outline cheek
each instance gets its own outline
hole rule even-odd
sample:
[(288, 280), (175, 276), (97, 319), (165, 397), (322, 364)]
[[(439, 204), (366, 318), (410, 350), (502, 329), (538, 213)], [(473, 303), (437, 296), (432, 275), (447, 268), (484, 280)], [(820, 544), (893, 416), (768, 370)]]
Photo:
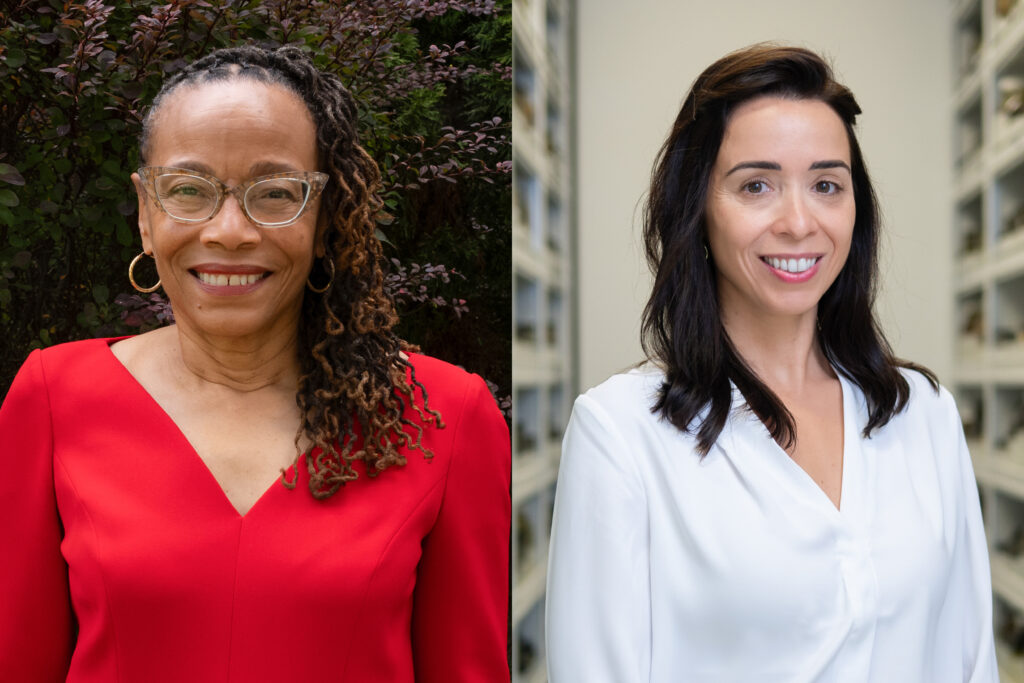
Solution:
[(717, 256), (728, 260), (730, 254), (736, 257), (741, 257), (743, 252), (755, 243), (761, 233), (760, 222), (756, 216), (736, 207), (718, 206), (709, 214), (706, 222), (708, 242), (712, 249), (718, 251)]
[(282, 235), (282, 240), (278, 242), (278, 248), (287, 255), (298, 270), (305, 272), (312, 266), (316, 256), (315, 252), (316, 246), (316, 235), (315, 226), (309, 225), (291, 235)]
[(856, 212), (854, 207), (850, 207), (835, 218), (837, 227), (834, 233), (834, 240), (837, 249), (845, 254), (850, 251), (855, 226)]
[(161, 261), (168, 259), (189, 239), (188, 231), (180, 229), (177, 224), (169, 225), (164, 216), (158, 212), (150, 211), (147, 230), (149, 246), (155, 256)]

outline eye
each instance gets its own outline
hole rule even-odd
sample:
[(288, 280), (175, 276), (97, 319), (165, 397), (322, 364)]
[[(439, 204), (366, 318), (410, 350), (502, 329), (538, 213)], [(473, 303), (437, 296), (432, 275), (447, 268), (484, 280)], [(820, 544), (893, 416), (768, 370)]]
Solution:
[(293, 200), (297, 199), (294, 193), (282, 188), (271, 188), (273, 189), (268, 189), (260, 194), (260, 199), (272, 199)]
[(818, 181), (815, 185), (815, 191), (822, 194), (836, 194), (842, 189), (838, 184), (832, 181)]
[(742, 187), (743, 191), (749, 194), (762, 194), (767, 190), (766, 183), (760, 180), (755, 180), (747, 183)]
[(194, 183), (186, 182), (178, 182), (168, 189), (168, 195), (191, 196), (197, 196), (202, 193), (202, 189)]
[(268, 202), (272, 201), (281, 202), (302, 202), (305, 195), (305, 184), (301, 181), (289, 178), (280, 178), (256, 182), (248, 191), (248, 199), (252, 201)]

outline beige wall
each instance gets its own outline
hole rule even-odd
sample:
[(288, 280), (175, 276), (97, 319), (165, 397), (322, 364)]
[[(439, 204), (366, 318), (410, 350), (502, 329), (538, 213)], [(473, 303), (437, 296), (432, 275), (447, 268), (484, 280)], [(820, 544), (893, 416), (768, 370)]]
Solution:
[(951, 119), (951, 44), (948, 3), (941, 0), (886, 0), (730, 2), (715, 0), (577, 0), (577, 98), (580, 381), (581, 391), (640, 359), (639, 321), (650, 283), (640, 244), (641, 207), (653, 160), (691, 82), (704, 67), (731, 50), (759, 41), (775, 40), (808, 47), (831, 57), (840, 79), (853, 90), (864, 112), (859, 121), (859, 137), (884, 213), (882, 279), (877, 312), (898, 354), (930, 366), (948, 383), (951, 364)]

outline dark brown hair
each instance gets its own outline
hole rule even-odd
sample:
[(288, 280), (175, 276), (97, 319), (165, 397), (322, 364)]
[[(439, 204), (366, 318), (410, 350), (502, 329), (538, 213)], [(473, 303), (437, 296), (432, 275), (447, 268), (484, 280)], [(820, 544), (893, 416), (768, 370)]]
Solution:
[(665, 368), (666, 377), (652, 409), (683, 431), (696, 433), (698, 453), (707, 455), (728, 419), (732, 398), (731, 382), (741, 391), (750, 409), (762, 420), (774, 439), (788, 449), (796, 437), (793, 416), (736, 351), (720, 319), (714, 262), (706, 257), (707, 230), (705, 210), (709, 181), (730, 115), (743, 102), (765, 96), (819, 100), (830, 106), (844, 123), (849, 142), (856, 215), (850, 252), (840, 274), (819, 302), (817, 341), (829, 363), (864, 392), (870, 416), (862, 434), (867, 437), (905, 407), (911, 390), (900, 368), (920, 371), (937, 390), (937, 379), (929, 369), (895, 358), (872, 312), (877, 284), (877, 256), (880, 222), (876, 199), (854, 130), (855, 118), (861, 111), (850, 90), (835, 80), (830, 66), (817, 54), (801, 48), (759, 44), (731, 53), (711, 65), (696, 79), (658, 156), (645, 209), (644, 236), (646, 255), (654, 276), (654, 287), (643, 314), (642, 341), (646, 354)]
[[(331, 175), (321, 199), (320, 213), (328, 225), (322, 238), (326, 256), (334, 265), (331, 286), (323, 294), (305, 290), (299, 333), (300, 378), (296, 400), (302, 414), (296, 445), (304, 435), (319, 453), (307, 459), (312, 495), (325, 499), (346, 482), (358, 477), (351, 463), (363, 459), (371, 476), (393, 465), (406, 464), (398, 447), (407, 446), (433, 455), (420, 444), (424, 426), (443, 427), (440, 414), (428, 407), (427, 393), (402, 351), (416, 349), (399, 339), (392, 330), (397, 321), (393, 302), (384, 290), (381, 246), (375, 235), (375, 215), (383, 204), (379, 196), (380, 174), (376, 163), (358, 143), (356, 102), (336, 75), (318, 70), (304, 52), (294, 46), (272, 50), (249, 46), (218, 50), (186, 67), (164, 83), (144, 121), (140, 147), (145, 160), (161, 103), (178, 88), (233, 79), (246, 79), (283, 86), (298, 96), (307, 107), (315, 123), (319, 170)], [(331, 276), (331, 267), (315, 263), (311, 277), (318, 286)], [(404, 416), (410, 406), (418, 413), (421, 425)], [(418, 388), (423, 400), (417, 403), (413, 392)]]

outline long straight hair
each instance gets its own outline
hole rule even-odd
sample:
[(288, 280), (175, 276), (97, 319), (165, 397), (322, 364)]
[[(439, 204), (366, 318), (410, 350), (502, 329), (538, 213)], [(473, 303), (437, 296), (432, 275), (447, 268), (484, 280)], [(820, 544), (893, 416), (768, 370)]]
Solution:
[(720, 315), (714, 262), (706, 256), (707, 232), (705, 209), (710, 176), (731, 114), (741, 103), (763, 96), (824, 101), (843, 121), (849, 142), (856, 215), (849, 257), (837, 278), (819, 301), (817, 342), (829, 363), (864, 392), (870, 417), (862, 432), (866, 438), (906, 407), (911, 388), (899, 368), (910, 368), (923, 374), (937, 391), (939, 382), (930, 370), (895, 357), (872, 312), (877, 282), (877, 257), (880, 221), (876, 198), (854, 130), (855, 118), (861, 111), (850, 90), (835, 80), (827, 62), (807, 49), (761, 43), (730, 54), (711, 65), (696, 79), (657, 158), (645, 210), (643, 234), (647, 259), (654, 275), (654, 286), (643, 315), (642, 342), (646, 355), (664, 368), (666, 375), (652, 410), (681, 430), (695, 434), (699, 455), (706, 456), (722, 431), (731, 409), (733, 383), (742, 393), (749, 408), (760, 418), (776, 441), (788, 449), (796, 440), (794, 417), (737, 352), (723, 326)]

